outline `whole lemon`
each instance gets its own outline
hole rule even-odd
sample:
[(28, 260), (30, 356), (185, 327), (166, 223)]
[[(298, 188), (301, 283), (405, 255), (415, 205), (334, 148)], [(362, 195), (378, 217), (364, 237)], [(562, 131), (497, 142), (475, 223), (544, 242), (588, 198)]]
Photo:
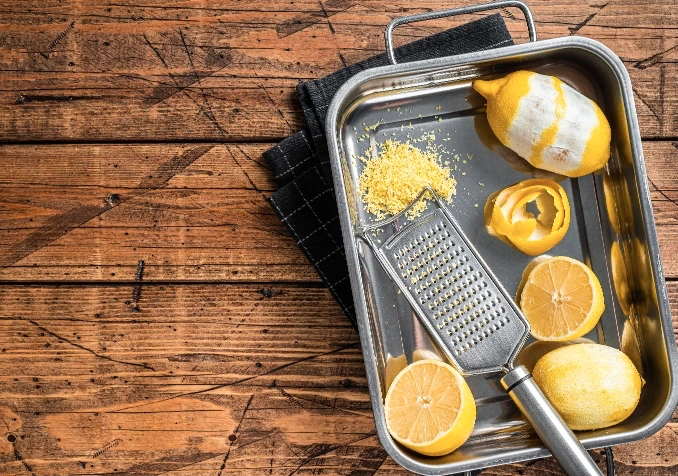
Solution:
[(631, 415), (639, 402), (642, 384), (642, 380), (632, 361), (622, 352), (614, 348), (598, 344), (578, 344), (562, 347), (548, 353), (539, 360), (533, 369), (533, 377), (543, 392), (571, 429), (576, 430), (591, 430), (609, 427), (621, 422)]
[(491, 128), (501, 143), (529, 162), (533, 167), (572, 177), (580, 177), (603, 167), (610, 156), (611, 127), (603, 112), (596, 103), (557, 78), (528, 71), (516, 71), (502, 78), (487, 81), (475, 80), (471, 86), (487, 100), (487, 119)]

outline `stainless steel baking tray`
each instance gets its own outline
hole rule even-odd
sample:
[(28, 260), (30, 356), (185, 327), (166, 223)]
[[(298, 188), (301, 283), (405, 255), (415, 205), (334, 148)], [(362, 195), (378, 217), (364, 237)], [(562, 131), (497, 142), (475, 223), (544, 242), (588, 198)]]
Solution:
[(403, 141), (432, 132), (437, 145), (448, 149), (458, 191), (448, 209), (509, 292), (515, 294), (522, 272), (531, 258), (488, 235), (483, 224), (483, 206), (490, 193), (539, 173), (498, 143), (487, 123), (483, 100), (471, 87), (472, 79), (497, 77), (523, 68), (557, 76), (598, 102), (612, 126), (612, 157), (604, 170), (577, 179), (561, 178), (572, 204), (572, 222), (566, 237), (548, 254), (569, 256), (588, 263), (602, 282), (607, 308), (597, 327), (586, 338), (623, 350), (634, 360), (646, 381), (637, 410), (625, 421), (611, 428), (576, 433), (587, 449), (640, 440), (656, 432), (668, 421), (678, 401), (676, 382), (676, 348), (648, 188), (640, 137), (629, 77), (620, 59), (601, 43), (581, 37), (567, 37), (512, 46), (482, 52), (371, 69), (355, 76), (340, 89), (328, 110), (327, 135), (342, 228), (376, 426), (380, 440), (392, 458), (407, 469), (423, 474), (449, 474), (550, 455), (493, 376), (475, 376), (467, 379), (477, 402), (478, 414), (474, 434), (461, 448), (449, 455), (435, 458), (425, 457), (406, 450), (391, 439), (385, 425), (383, 403), (385, 390), (396, 372), (418, 355), (432, 352), (443, 358), (417, 323), (407, 301), (390, 281), (369, 248), (358, 236), (359, 229), (376, 221), (362, 206), (357, 182), (364, 163), (354, 157), (364, 155), (370, 146), (388, 138)]

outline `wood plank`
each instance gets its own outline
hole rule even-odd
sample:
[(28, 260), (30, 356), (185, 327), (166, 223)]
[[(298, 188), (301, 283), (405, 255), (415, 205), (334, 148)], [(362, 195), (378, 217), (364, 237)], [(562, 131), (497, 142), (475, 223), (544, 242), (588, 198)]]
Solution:
[[(168, 473), (186, 475), (262, 474), (271, 470), (272, 474), (322, 474), (407, 474), (385, 455), (376, 438), (358, 338), (325, 288), (277, 284), (271, 287), (236, 285), (143, 285), (136, 307), (129, 304), (135, 290), (131, 285), (81, 286), (0, 286), (0, 466), (0, 474), (104, 474), (155, 475)], [(677, 414), (666, 427), (646, 441), (615, 447), (619, 475), (641, 474), (668, 475), (678, 470)], [(489, 469), (487, 475), (538, 475), (558, 470), (552, 459)], [(669, 282), (669, 299), (678, 326), (678, 282)]]
[[(0, 146), (0, 168), (8, 172), (0, 180), (0, 277), (4, 281), (134, 281), (139, 260), (145, 261), (144, 281), (319, 281), (315, 271), (276, 217), (266, 199), (277, 188), (260, 154), (273, 144), (130, 144), (126, 145), (86, 145)], [(678, 174), (675, 164), (678, 159), (678, 147), (675, 142), (647, 141), (644, 145), (657, 227), (667, 278), (678, 278)]]
[(188, 280), (269, 281), (320, 281), (314, 270), (266, 201), (275, 186), (260, 154), (272, 144), (197, 145), (156, 145), (54, 146), (0, 146), (0, 164), (8, 172), (0, 182), (0, 279), (29, 281), (38, 279), (127, 281), (134, 280), (138, 262), (145, 262), (143, 278), (148, 281)]
[[(243, 3), (220, 0), (205, 4), (191, 0), (178, 5), (162, 1), (149, 6), (123, 2), (110, 6), (76, 2), (0, 2), (0, 138), (4, 141), (129, 141), (156, 140), (275, 141), (304, 126), (294, 91), (297, 81), (319, 77), (383, 50), (383, 27), (390, 19), (400, 15), (461, 5), (461, 1), (430, 0), (421, 2), (370, 0), (363, 1), (341, 0), (280, 2), (269, 0)], [(673, 137), (678, 123), (678, 37), (678, 14), (671, 2), (610, 2), (592, 5), (579, 0), (565, 0), (556, 4), (544, 0), (531, 3), (541, 39), (581, 34), (602, 41), (622, 58), (632, 78), (643, 137)], [(468, 20), (461, 18), (399, 28), (396, 41), (402, 43)], [(527, 39), (523, 20), (507, 10), (504, 16), (517, 42)]]

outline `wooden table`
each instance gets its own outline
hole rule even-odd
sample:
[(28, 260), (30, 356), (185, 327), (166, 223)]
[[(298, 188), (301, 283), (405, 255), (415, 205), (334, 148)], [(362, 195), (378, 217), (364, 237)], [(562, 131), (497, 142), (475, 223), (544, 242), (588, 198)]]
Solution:
[[(17, 2), (0, 2), (0, 289), (0, 472), (4, 475), (95, 475), (405, 474), (382, 450), (375, 435), (358, 336), (265, 200), (276, 189), (261, 152), (304, 125), (294, 90), (298, 81), (315, 78), (383, 50), (382, 27), (394, 16), (458, 5), (461, 1), (345, 0), (252, 0), (120, 2), (98, 5), (88, 1), (53, 0)], [(663, 258), (674, 316), (678, 316), (678, 11), (674, 1), (560, 1), (531, 0), (540, 39), (579, 34), (600, 40), (621, 56), (632, 77)], [(678, 418), (648, 440), (615, 448), (618, 475), (669, 475), (678, 472)], [(560, 473), (552, 460), (488, 469), (487, 475)], [(456, 21), (440, 21), (398, 29), (400, 43), (438, 31)], [(520, 16), (505, 11), (508, 27), (518, 42), (527, 40)]]

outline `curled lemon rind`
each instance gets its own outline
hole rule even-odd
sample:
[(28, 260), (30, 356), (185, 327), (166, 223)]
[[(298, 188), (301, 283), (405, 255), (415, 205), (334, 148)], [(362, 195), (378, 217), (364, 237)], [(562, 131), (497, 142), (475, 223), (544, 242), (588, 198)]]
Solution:
[[(556, 182), (549, 179), (529, 179), (490, 195), (485, 205), (484, 214), (485, 225), (488, 233), (515, 247), (527, 255), (534, 256), (541, 254), (549, 250), (559, 243), (568, 231), (570, 220), (570, 207), (566, 191)], [(527, 209), (527, 205), (531, 202), (535, 203), (540, 213), (536, 216)]]

